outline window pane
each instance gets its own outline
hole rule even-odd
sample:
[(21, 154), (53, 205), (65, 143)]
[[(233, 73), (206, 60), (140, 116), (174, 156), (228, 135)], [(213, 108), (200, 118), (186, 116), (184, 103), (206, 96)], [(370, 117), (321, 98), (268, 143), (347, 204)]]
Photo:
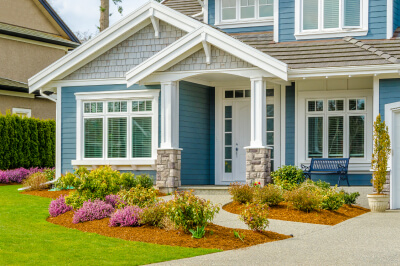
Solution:
[(97, 111), (98, 113), (102, 113), (103, 111), (103, 102), (98, 102), (97, 105)]
[(363, 116), (350, 116), (349, 119), (349, 151), (350, 157), (361, 158), (365, 157), (364, 156), (364, 140), (365, 136), (364, 129), (364, 123), (365, 117)]
[(232, 118), (232, 106), (225, 106), (225, 118)]
[(91, 118), (84, 120), (84, 158), (103, 158), (103, 118)]
[(232, 120), (225, 120), (225, 132), (232, 132)]
[(225, 98), (233, 98), (233, 94), (234, 96), (233, 92), (234, 91), (225, 91)]
[(144, 101), (139, 101), (139, 110), (140, 112), (145, 111), (146, 107), (145, 106), (146, 102)]
[(132, 158), (150, 158), (152, 155), (152, 117), (133, 117), (132, 120)]
[(251, 97), (251, 91), (250, 90), (246, 90), (245, 93), (245, 97), (247, 98)]
[(267, 131), (274, 131), (274, 120), (273, 118), (271, 119), (267, 119)]
[(358, 99), (357, 102), (357, 110), (365, 110), (365, 100), (363, 99)]
[(222, 20), (227, 20), (236, 19), (236, 0), (222, 0)]
[(232, 159), (232, 147), (225, 147), (225, 159)]
[(311, 158), (322, 158), (323, 156), (323, 118), (321, 117), (309, 117), (308, 120), (308, 157)]
[(342, 100), (336, 100), (336, 110), (339, 111), (343, 111), (344, 109), (344, 101)]
[(330, 28), (339, 28), (339, 0), (324, 0), (324, 27), (325, 29)]
[(236, 90), (235, 93), (235, 98), (243, 98), (244, 96), (244, 92), (241, 90)]
[(152, 111), (152, 101), (146, 101), (146, 111)]
[(318, 4), (319, 0), (304, 0), (303, 3), (303, 29), (306, 30), (311, 30), (318, 29), (318, 8), (319, 10)]
[(343, 156), (343, 119), (342, 115), (337, 117), (329, 117), (328, 120), (328, 137), (329, 139), (328, 144), (329, 142), (328, 151), (328, 157), (331, 158), (342, 158)]
[(309, 101), (308, 104), (308, 111), (310, 112), (314, 112), (315, 110), (315, 106), (316, 108), (315, 103), (315, 101)]
[(267, 135), (267, 145), (274, 145), (274, 133), (272, 132), (268, 132)]
[(225, 161), (225, 173), (232, 173), (232, 161)]
[(316, 102), (316, 111), (323, 111), (323, 101), (321, 100), (317, 101)]
[(241, 0), (241, 18), (243, 19), (250, 18), (254, 18), (255, 16), (255, 5), (254, 0)]
[(266, 17), (273, 16), (273, 0), (260, 0), (259, 3), (259, 16), (262, 17)]
[(133, 101), (132, 104), (132, 111), (134, 112), (138, 112), (139, 110), (139, 102), (137, 101)]
[(232, 133), (225, 133), (225, 145), (229, 146), (232, 145)]
[(273, 104), (271, 105), (267, 105), (267, 117), (274, 117), (274, 106)]
[(273, 97), (274, 95), (274, 89), (266, 89), (266, 96), (269, 97)]
[(335, 111), (336, 109), (336, 101), (334, 100), (329, 100), (328, 103), (328, 111)]
[(349, 102), (349, 110), (357, 110), (357, 100), (355, 99), (350, 99)]
[(108, 118), (108, 158), (126, 158), (127, 142), (127, 118)]
[(344, 26), (347, 27), (359, 27), (360, 25), (361, 0), (344, 0)]

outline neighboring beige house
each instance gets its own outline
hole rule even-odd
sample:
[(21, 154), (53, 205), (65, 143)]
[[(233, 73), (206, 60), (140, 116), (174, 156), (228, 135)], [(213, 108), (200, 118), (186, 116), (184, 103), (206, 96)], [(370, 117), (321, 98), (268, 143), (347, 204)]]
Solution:
[(44, 119), (50, 118), (55, 120), (56, 114), (56, 103), (44, 93), (29, 94), (27, 82), (29, 78), (48, 66), (63, 56), (69, 51), (77, 47), (80, 43), (77, 38), (51, 7), (46, 0), (0, 0), (0, 112), (5, 114), (8, 109), (13, 113)]

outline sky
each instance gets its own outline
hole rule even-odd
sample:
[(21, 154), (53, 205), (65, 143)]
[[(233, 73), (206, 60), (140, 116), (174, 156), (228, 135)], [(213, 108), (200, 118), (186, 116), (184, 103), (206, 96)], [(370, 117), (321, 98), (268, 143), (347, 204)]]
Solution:
[[(48, 0), (48, 1), (58, 14), (65, 22), (71, 29), (74, 33), (79, 32), (83, 33), (85, 32), (96, 33), (99, 25), (100, 12), (99, 9), (100, 4), (100, 0)], [(129, 14), (137, 8), (149, 1), (147, 0), (123, 0), (122, 4), (124, 11), (122, 17), (118, 12), (116, 6), (110, 1), (110, 12), (112, 15), (110, 18), (110, 25), (121, 19), (123, 16)]]

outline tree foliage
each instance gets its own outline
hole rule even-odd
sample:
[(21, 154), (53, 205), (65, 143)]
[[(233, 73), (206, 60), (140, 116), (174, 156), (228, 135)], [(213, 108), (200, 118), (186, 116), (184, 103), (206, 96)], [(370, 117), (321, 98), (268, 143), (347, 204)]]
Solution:
[(386, 182), (387, 171), (388, 161), (391, 150), (391, 146), (390, 139), (387, 126), (384, 121), (382, 121), (380, 113), (375, 120), (374, 125), (374, 149), (371, 162), (373, 171), (373, 178), (371, 181), (378, 194), (382, 194), (381, 193)]

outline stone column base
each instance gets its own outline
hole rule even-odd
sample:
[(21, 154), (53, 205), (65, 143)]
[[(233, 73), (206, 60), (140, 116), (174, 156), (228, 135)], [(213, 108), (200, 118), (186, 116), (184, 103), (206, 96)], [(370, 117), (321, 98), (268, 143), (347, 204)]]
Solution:
[(181, 149), (159, 149), (157, 152), (157, 174), (156, 185), (159, 190), (164, 193), (171, 193), (175, 191), (181, 184), (181, 172), (180, 174), (181, 166)]
[(265, 186), (265, 185), (273, 182), (270, 175), (271, 167), (270, 159), (271, 153), (271, 149), (267, 148), (246, 148), (246, 183), (249, 185), (260, 182), (261, 186)]

